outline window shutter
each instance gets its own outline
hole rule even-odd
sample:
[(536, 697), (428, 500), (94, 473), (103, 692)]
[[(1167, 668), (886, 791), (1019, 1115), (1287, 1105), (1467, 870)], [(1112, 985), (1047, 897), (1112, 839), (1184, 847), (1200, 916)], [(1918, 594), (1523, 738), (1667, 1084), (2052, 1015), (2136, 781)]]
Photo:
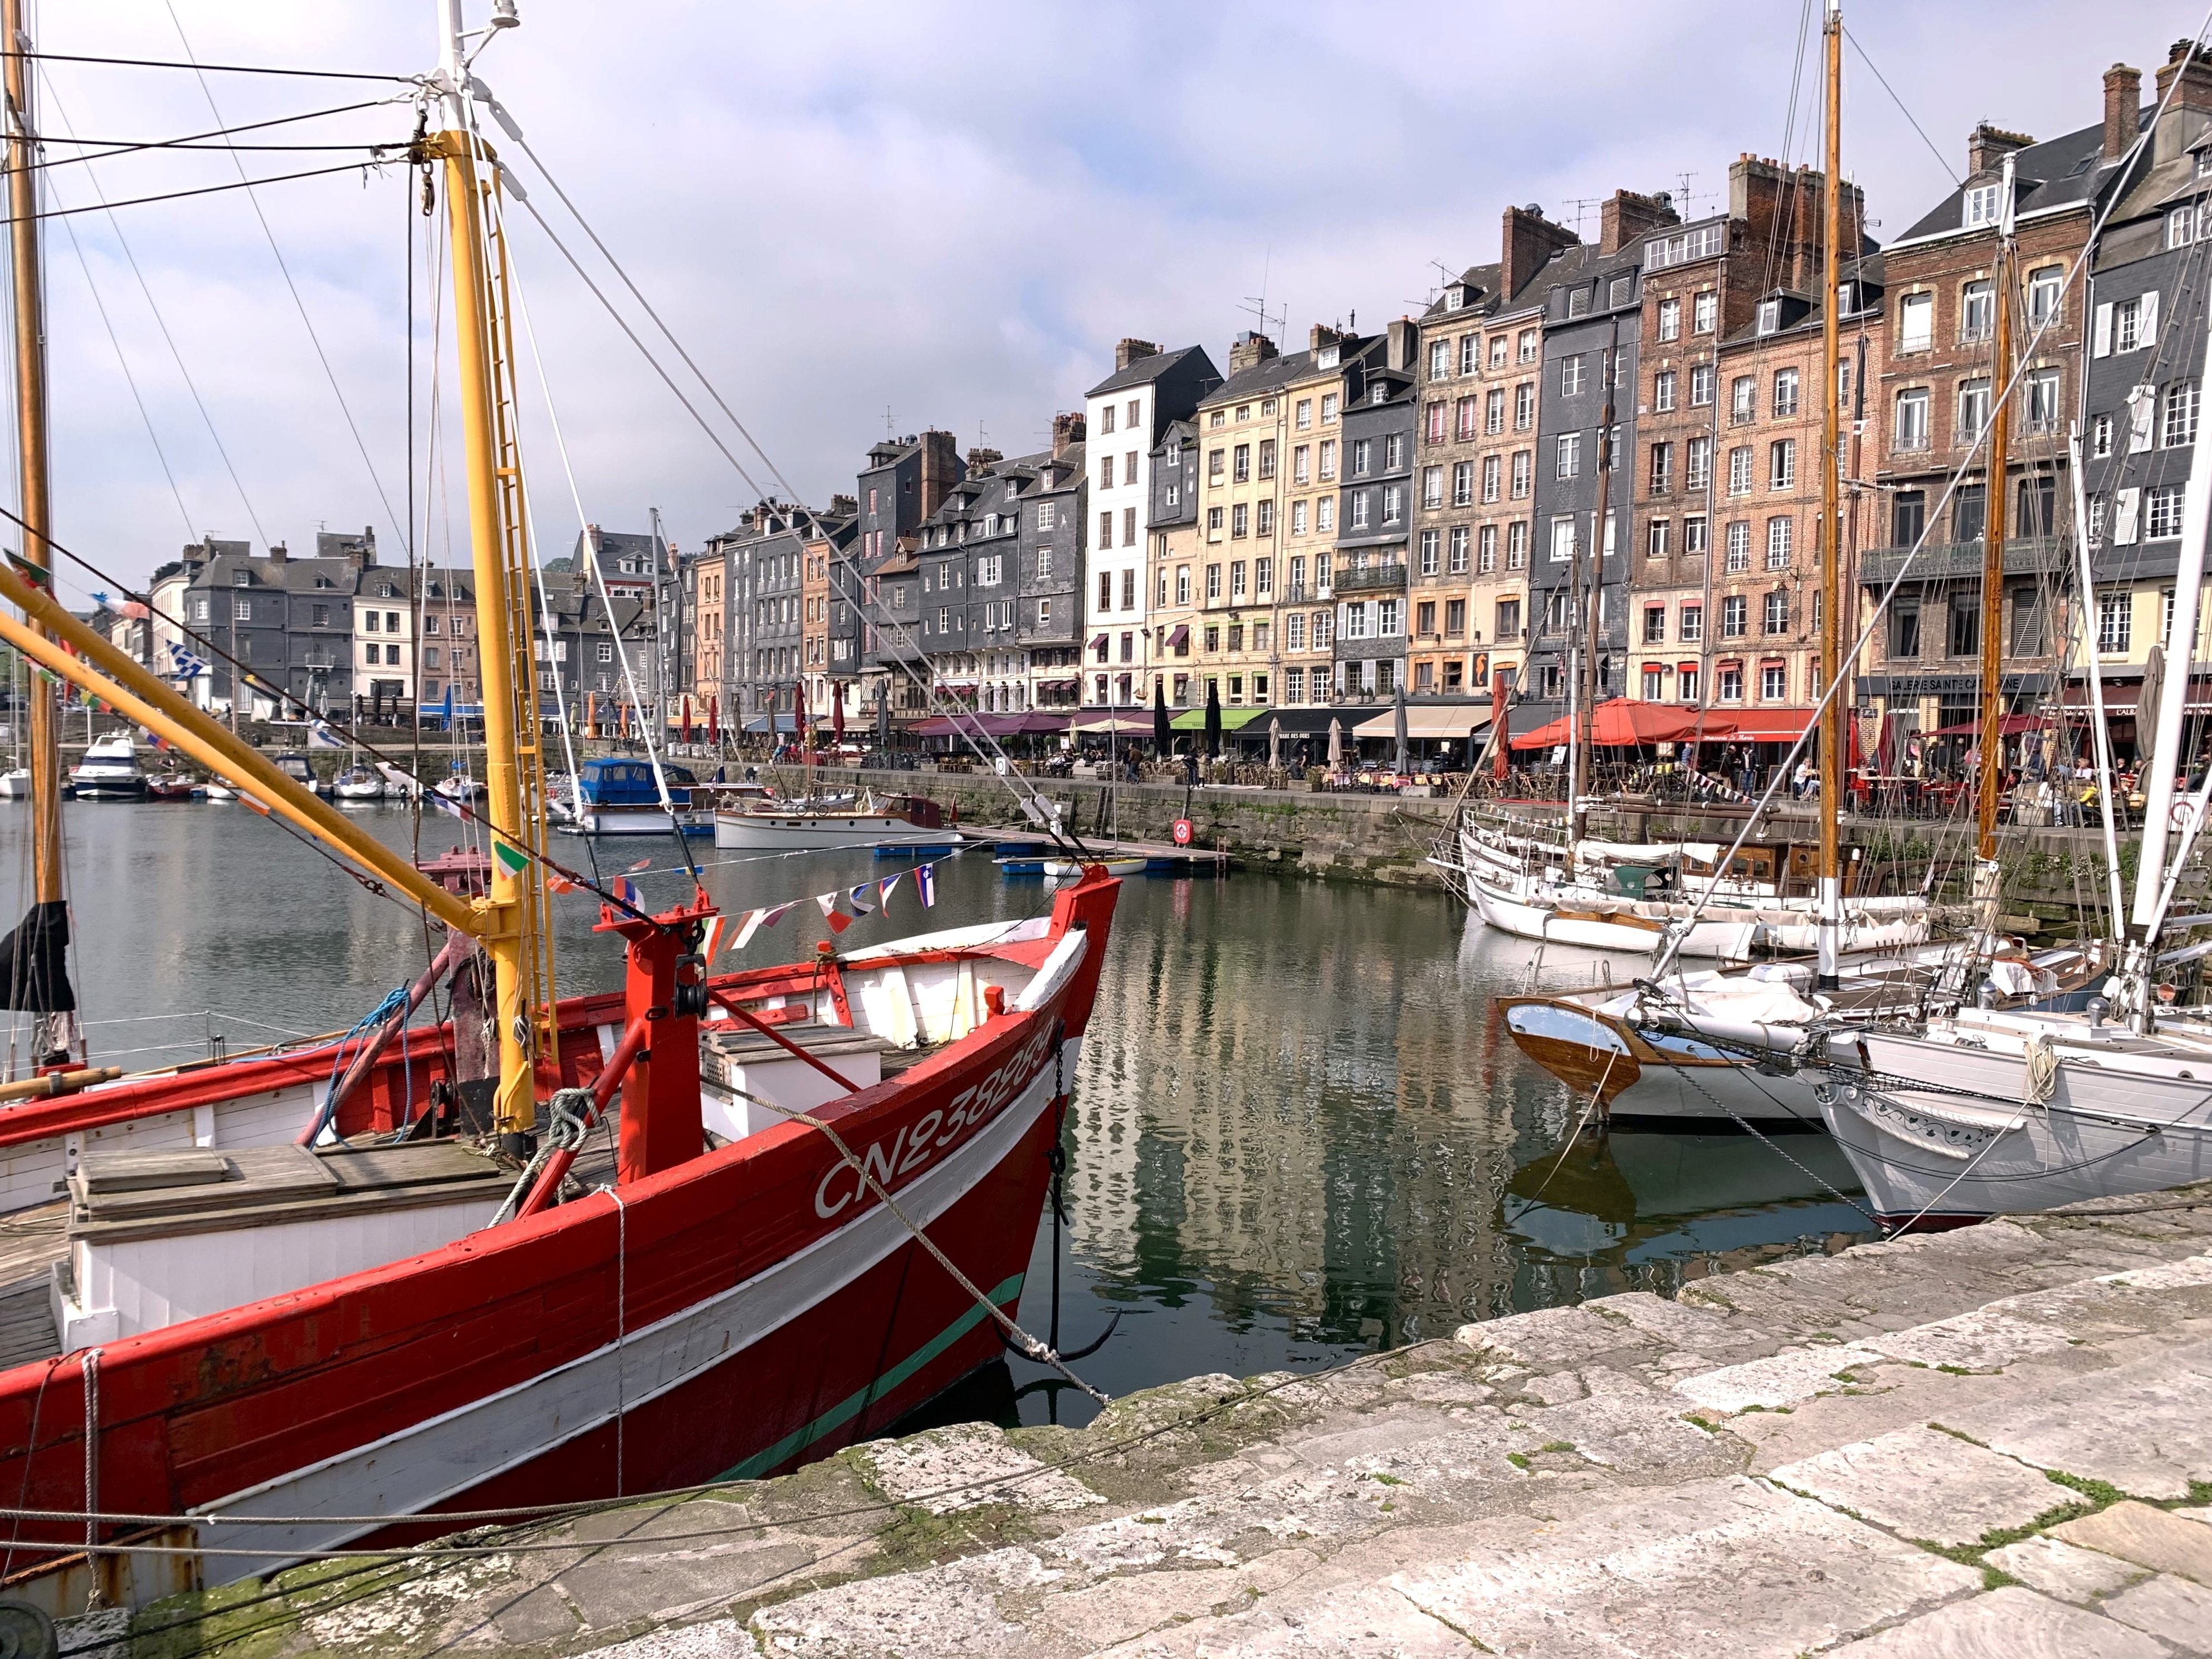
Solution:
[(2148, 385), (2138, 385), (2131, 390), (2128, 398), (2129, 414), (2129, 431), (2128, 449), (2130, 453), (2148, 451), (2152, 446), (2154, 416), (2156, 398), (2154, 388)]
[(2141, 319), (2137, 341), (2140, 347), (2155, 347), (2158, 331), (2159, 292), (2154, 289), (2144, 293), (2141, 299)]
[(2136, 544), (2140, 503), (2142, 492), (2138, 487), (2119, 489), (2116, 494), (2112, 539), (2113, 545), (2132, 545)]
[(2093, 356), (2101, 358), (2109, 356), (2111, 351), (2112, 305), (2108, 302), (2100, 304), (2094, 308), (2093, 331)]

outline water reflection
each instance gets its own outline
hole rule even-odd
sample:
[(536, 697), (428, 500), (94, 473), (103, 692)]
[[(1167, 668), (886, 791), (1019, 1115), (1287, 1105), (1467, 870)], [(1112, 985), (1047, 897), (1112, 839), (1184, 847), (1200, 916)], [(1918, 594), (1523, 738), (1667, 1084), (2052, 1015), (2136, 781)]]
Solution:
[[(1639, 1134), (1575, 1142), (1580, 1105), (1515, 1049), (1492, 1012), (1498, 992), (1624, 981), (1630, 969), (1603, 958), (1552, 953), (1485, 931), (1439, 895), (1239, 875), (1227, 881), (1131, 878), (1125, 890), (1069, 1116), (1069, 1231), (1062, 1260), (1064, 1336), (1080, 1345), (1123, 1309), (1122, 1328), (1080, 1370), (1112, 1394), (1200, 1372), (1314, 1366), (1511, 1311), (1627, 1288), (1665, 1290), (1719, 1267), (1833, 1244), (1867, 1224), (1820, 1183), (1851, 1190), (1848, 1168), (1824, 1139), (1794, 1136), (1784, 1148), (1802, 1170), (1748, 1137)], [(239, 1048), (276, 1034), (343, 1028), (421, 969), (424, 930), (413, 910), (366, 891), (280, 827), (235, 805), (116, 805), (73, 808), (67, 830), (81, 994), (100, 1059), (132, 1065), (205, 1053), (210, 1030)], [(939, 906), (925, 915), (908, 887), (840, 941), (860, 946), (929, 927), (1034, 914), (1050, 902), (1042, 883), (1004, 881), (981, 856), (940, 866)], [(904, 867), (860, 852), (780, 859), (722, 854), (694, 843), (709, 891), (732, 910), (851, 884)], [(563, 993), (618, 984), (620, 951), (591, 933), (596, 906), (579, 894), (555, 903)], [(690, 893), (665, 838), (597, 847), (608, 874), (648, 857), (656, 867), (636, 878), (655, 903)], [(1040, 1419), (1051, 1406), (1040, 1368), (1015, 1361), (974, 1409)], [(747, 961), (804, 956), (828, 931), (810, 904), (755, 941)], [(20, 911), (28, 880), (25, 812), (0, 806), (0, 872), (15, 871), (7, 913)], [(1033, 1329), (1047, 1322), (1050, 1232), (1041, 1228), (1023, 1315)], [(389, 806), (361, 816), (394, 846), (415, 843), (410, 815)], [(428, 853), (460, 839), (461, 825), (432, 817), (421, 832)], [(1062, 1419), (1080, 1421), (1088, 1402), (1062, 1396)], [(563, 855), (585, 863), (584, 843), (563, 839)]]

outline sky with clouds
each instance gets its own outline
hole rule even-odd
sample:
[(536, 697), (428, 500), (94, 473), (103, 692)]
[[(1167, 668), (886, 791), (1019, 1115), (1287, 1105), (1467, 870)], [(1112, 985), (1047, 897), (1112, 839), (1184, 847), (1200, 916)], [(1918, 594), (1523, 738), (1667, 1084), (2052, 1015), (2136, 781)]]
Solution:
[[(971, 4), (519, 0), (523, 25), (494, 41), (477, 64), (543, 165), (517, 158), (529, 200), (608, 292), (620, 288), (544, 183), (556, 179), (800, 496), (823, 505), (878, 438), (934, 425), (1011, 453), (1043, 447), (1054, 411), (1076, 406), (1124, 334), (1224, 354), (1259, 295), (1298, 343), (1316, 320), (1374, 326), (1426, 303), (1440, 272), (1497, 258), (1501, 209), (1529, 202), (1595, 236), (1595, 201), (1618, 189), (1689, 191), (1692, 212), (1712, 211), (1738, 154), (1814, 159), (1818, 13), (1795, 3), (1593, 3), (1571, 13), (1465, 3)], [(308, 547), (317, 529), (376, 526), (382, 557), (404, 560), (410, 514), (428, 557), (466, 559), (458, 460), (432, 431), (452, 410), (434, 231), (405, 167), (362, 170), (360, 148), (95, 154), (57, 141), (44, 170), (57, 538), (132, 582), (201, 533)], [(1872, 0), (1846, 8), (1845, 159), (1886, 240), (1948, 191), (1978, 119), (2047, 137), (2100, 119), (2102, 70), (2120, 59), (2150, 71), (2206, 21), (2194, 1), (2014, 0), (2002, 7)], [(751, 479), (719, 454), (525, 211), (513, 239), (536, 347), (521, 351), (533, 510), (549, 556), (572, 544), (580, 520), (637, 529), (656, 507), (678, 546), (696, 548), (775, 480), (695, 390)], [(36, 47), (47, 52), (410, 74), (436, 62), (434, 0), (106, 0), (98, 7), (32, 6)], [(40, 125), (53, 138), (143, 142), (313, 113), (235, 139), (283, 147), (404, 142), (416, 119), (407, 85), (52, 62), (40, 64)], [(335, 167), (325, 175), (100, 211), (100, 204), (237, 182)]]

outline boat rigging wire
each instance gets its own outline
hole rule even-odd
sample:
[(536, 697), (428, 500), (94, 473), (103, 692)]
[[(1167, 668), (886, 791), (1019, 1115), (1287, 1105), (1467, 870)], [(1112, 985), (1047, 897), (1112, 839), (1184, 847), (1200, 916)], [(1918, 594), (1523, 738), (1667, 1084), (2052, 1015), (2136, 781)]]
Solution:
[[(37, 142), (43, 146), (59, 144), (112, 147), (112, 155), (121, 155), (151, 148), (199, 148), (199, 141), (353, 112), (416, 102), (413, 94), (399, 97), (374, 99), (291, 115), (220, 127), (187, 134), (175, 139), (157, 141), (82, 138), (72, 136), (37, 135)], [(103, 160), (107, 156), (56, 158), (53, 161), (33, 163), (33, 170), (76, 161)], [(52, 79), (41, 71), (40, 77), (50, 98), (53, 95)]]
[[(342, 412), (384, 511), (387, 525), (396, 529), (398, 522), (353, 413), (258, 197), (254, 195), (241, 161), (234, 153), (231, 158), (242, 182), (247, 186), (247, 196)], [(165, 0), (165, 7), (188, 58), (195, 57), (173, 3)], [(224, 120), (204, 73), (197, 77), (208, 108), (219, 124)]]
[[(243, 179), (238, 182), (163, 192), (88, 207), (47, 210), (21, 217), (34, 221), (63, 218), (89, 212), (110, 211), (117, 208), (150, 204), (243, 189), (250, 190), (258, 185), (326, 176), (343, 173), (364, 172), (378, 163), (369, 161), (348, 163), (257, 179)], [(16, 216), (0, 217), (0, 223), (18, 223)]]
[(426, 78), (422, 76), (216, 64), (52, 52), (0, 47), (0, 57), (18, 56), (28, 60), (91, 64), (104, 65), (188, 70), (199, 73), (238, 73), (284, 77), (373, 81), (409, 85), (422, 85)]
[(1909, 108), (1883, 76), (1858, 38), (1847, 26), (1843, 30), (1844, 38), (1849, 43), (1936, 159), (1939, 167), (1954, 187), (1960, 187), (1963, 182)]

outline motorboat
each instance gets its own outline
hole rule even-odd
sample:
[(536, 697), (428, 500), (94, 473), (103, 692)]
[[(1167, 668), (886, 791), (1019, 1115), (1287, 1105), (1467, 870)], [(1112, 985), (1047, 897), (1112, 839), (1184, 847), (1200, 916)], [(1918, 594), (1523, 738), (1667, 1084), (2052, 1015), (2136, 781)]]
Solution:
[(370, 767), (356, 766), (347, 770), (334, 780), (331, 785), (331, 796), (340, 802), (360, 803), (383, 799), (387, 793), (384, 777)]
[(32, 775), (27, 768), (18, 767), (0, 772), (0, 799), (27, 799), (33, 793)]
[(308, 756), (295, 752), (278, 755), (273, 758), (278, 770), (302, 787), (319, 796), (328, 799), (331, 792), (331, 786), (319, 777)]
[(168, 771), (150, 775), (146, 778), (145, 798), (149, 802), (188, 802), (199, 797), (201, 786), (191, 775), (179, 771)]
[(134, 738), (127, 732), (115, 732), (94, 740), (88, 748), (79, 765), (70, 769), (67, 776), (75, 798), (82, 800), (138, 800), (145, 798), (147, 780), (137, 762)]
[(868, 793), (848, 803), (836, 805), (796, 802), (762, 803), (741, 811), (717, 810), (713, 817), (717, 849), (764, 851), (826, 850), (837, 848), (950, 849), (963, 843), (963, 836), (946, 823), (942, 807), (927, 796)]
[[(651, 763), (628, 758), (598, 758), (584, 763), (565, 799), (554, 795), (549, 784), (548, 802), (558, 800), (563, 807), (560, 827), (570, 832), (594, 836), (668, 835), (674, 831), (704, 833), (712, 825), (711, 810), (703, 811), (693, 805), (692, 775), (687, 769), (663, 764), (659, 779)], [(666, 799), (662, 797), (661, 779), (666, 781)]]
[(461, 802), (472, 802), (484, 799), (487, 787), (480, 781), (464, 773), (455, 773), (432, 787), (433, 793), (450, 801)]
[(1079, 878), (1088, 869), (1096, 866), (1116, 876), (1143, 873), (1148, 866), (1148, 858), (1140, 854), (1115, 854), (1109, 852), (1093, 859), (1048, 858), (1042, 861), (1042, 873), (1050, 878), (1065, 879)]

